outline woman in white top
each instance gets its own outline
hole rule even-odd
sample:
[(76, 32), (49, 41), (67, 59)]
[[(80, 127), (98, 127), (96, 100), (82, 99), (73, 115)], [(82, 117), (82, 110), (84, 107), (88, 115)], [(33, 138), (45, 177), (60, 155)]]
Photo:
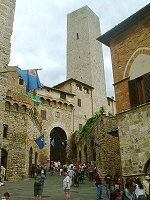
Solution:
[(65, 193), (66, 199), (66, 200), (70, 200), (70, 192), (71, 182), (70, 178), (68, 174), (68, 172), (66, 172), (65, 175), (66, 176), (63, 181), (63, 188)]
[(138, 200), (145, 200), (146, 199), (144, 187), (143, 186), (140, 179), (138, 177), (136, 180), (136, 188), (135, 193), (137, 197)]

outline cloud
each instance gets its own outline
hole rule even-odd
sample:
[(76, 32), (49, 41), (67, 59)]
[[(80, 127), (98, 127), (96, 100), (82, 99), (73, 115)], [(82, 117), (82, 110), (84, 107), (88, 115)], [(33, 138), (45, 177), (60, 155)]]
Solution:
[[(12, 43), (11, 58), (10, 65), (18, 65), (22, 69), (33, 68), (41, 68), (42, 66), (42, 71), (39, 71), (39, 75), (42, 82), (44, 84), (51, 87), (56, 84), (60, 83), (66, 79), (66, 58), (67, 18), (67, 14), (83, 6), (87, 5), (99, 16), (101, 25), (101, 30), (102, 34), (110, 29), (131, 15), (144, 6), (149, 3), (149, 0), (138, 1), (136, 0), (127, 0), (125, 1), (115, 0), (115, 4), (113, 0), (102, 1), (96, 0), (92, 1), (88, 0), (83, 1), (79, 0), (45, 0), (41, 1), (33, 0), (21, 0), (16, 2), (16, 8), (14, 26), (12, 38)], [(107, 95), (112, 96), (113, 94), (113, 88), (112, 83), (113, 83), (111, 62), (109, 49), (103, 46), (104, 54), (105, 73), (107, 90)]]

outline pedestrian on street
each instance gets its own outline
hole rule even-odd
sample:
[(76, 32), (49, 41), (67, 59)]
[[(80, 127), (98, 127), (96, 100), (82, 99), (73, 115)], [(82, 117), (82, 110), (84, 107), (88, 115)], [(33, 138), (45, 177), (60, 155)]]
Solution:
[(114, 190), (114, 191), (110, 193), (110, 200), (121, 200), (121, 195), (119, 189), (118, 189)]
[(9, 200), (10, 194), (7, 192), (5, 192), (3, 196), (2, 195), (1, 200)]
[(122, 195), (122, 200), (137, 200), (136, 193), (135, 195), (136, 185), (136, 181), (134, 179), (130, 179), (128, 180), (127, 181), (125, 187), (126, 187), (123, 192)]
[(70, 178), (67, 171), (66, 173), (65, 171), (65, 177), (63, 181), (63, 188), (65, 193), (66, 199), (66, 200), (70, 200), (70, 192), (71, 182)]
[(42, 169), (41, 174), (35, 174), (34, 190), (34, 197), (31, 199), (36, 200), (41, 200), (42, 195), (44, 187), (44, 183), (45, 179), (44, 170), (43, 171)]
[(110, 197), (110, 194), (112, 190), (112, 174), (111, 176), (109, 169), (104, 179), (104, 183), (106, 187), (106, 196), (109, 200)]
[(102, 179), (100, 174), (97, 170), (95, 177), (95, 184), (97, 188), (97, 191), (96, 200), (104, 199), (102, 197)]

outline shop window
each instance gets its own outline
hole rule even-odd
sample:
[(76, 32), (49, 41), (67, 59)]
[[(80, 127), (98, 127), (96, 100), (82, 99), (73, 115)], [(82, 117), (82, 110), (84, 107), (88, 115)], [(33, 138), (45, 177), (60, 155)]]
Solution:
[(131, 80), (128, 82), (129, 86), (129, 90), (130, 98), (131, 107), (134, 107), (140, 105), (144, 103), (150, 102), (150, 73), (146, 73), (148, 74), (144, 74), (144, 75), (137, 78), (133, 80)]

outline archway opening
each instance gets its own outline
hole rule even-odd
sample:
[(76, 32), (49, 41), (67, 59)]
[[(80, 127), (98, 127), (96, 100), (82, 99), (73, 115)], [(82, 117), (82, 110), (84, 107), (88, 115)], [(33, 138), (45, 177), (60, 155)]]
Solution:
[(150, 175), (150, 158), (146, 163), (144, 167), (144, 172), (146, 175)]
[(7, 160), (8, 154), (6, 150), (2, 148), (1, 149), (1, 165), (5, 167), (6, 170), (7, 168)]
[(66, 163), (66, 155), (67, 141), (67, 137), (65, 132), (62, 128), (58, 127), (54, 127), (56, 128), (53, 128), (50, 134), (50, 161), (60, 161), (62, 165)]
[(85, 160), (86, 164), (88, 162), (87, 155), (87, 145), (85, 145), (84, 148)]

